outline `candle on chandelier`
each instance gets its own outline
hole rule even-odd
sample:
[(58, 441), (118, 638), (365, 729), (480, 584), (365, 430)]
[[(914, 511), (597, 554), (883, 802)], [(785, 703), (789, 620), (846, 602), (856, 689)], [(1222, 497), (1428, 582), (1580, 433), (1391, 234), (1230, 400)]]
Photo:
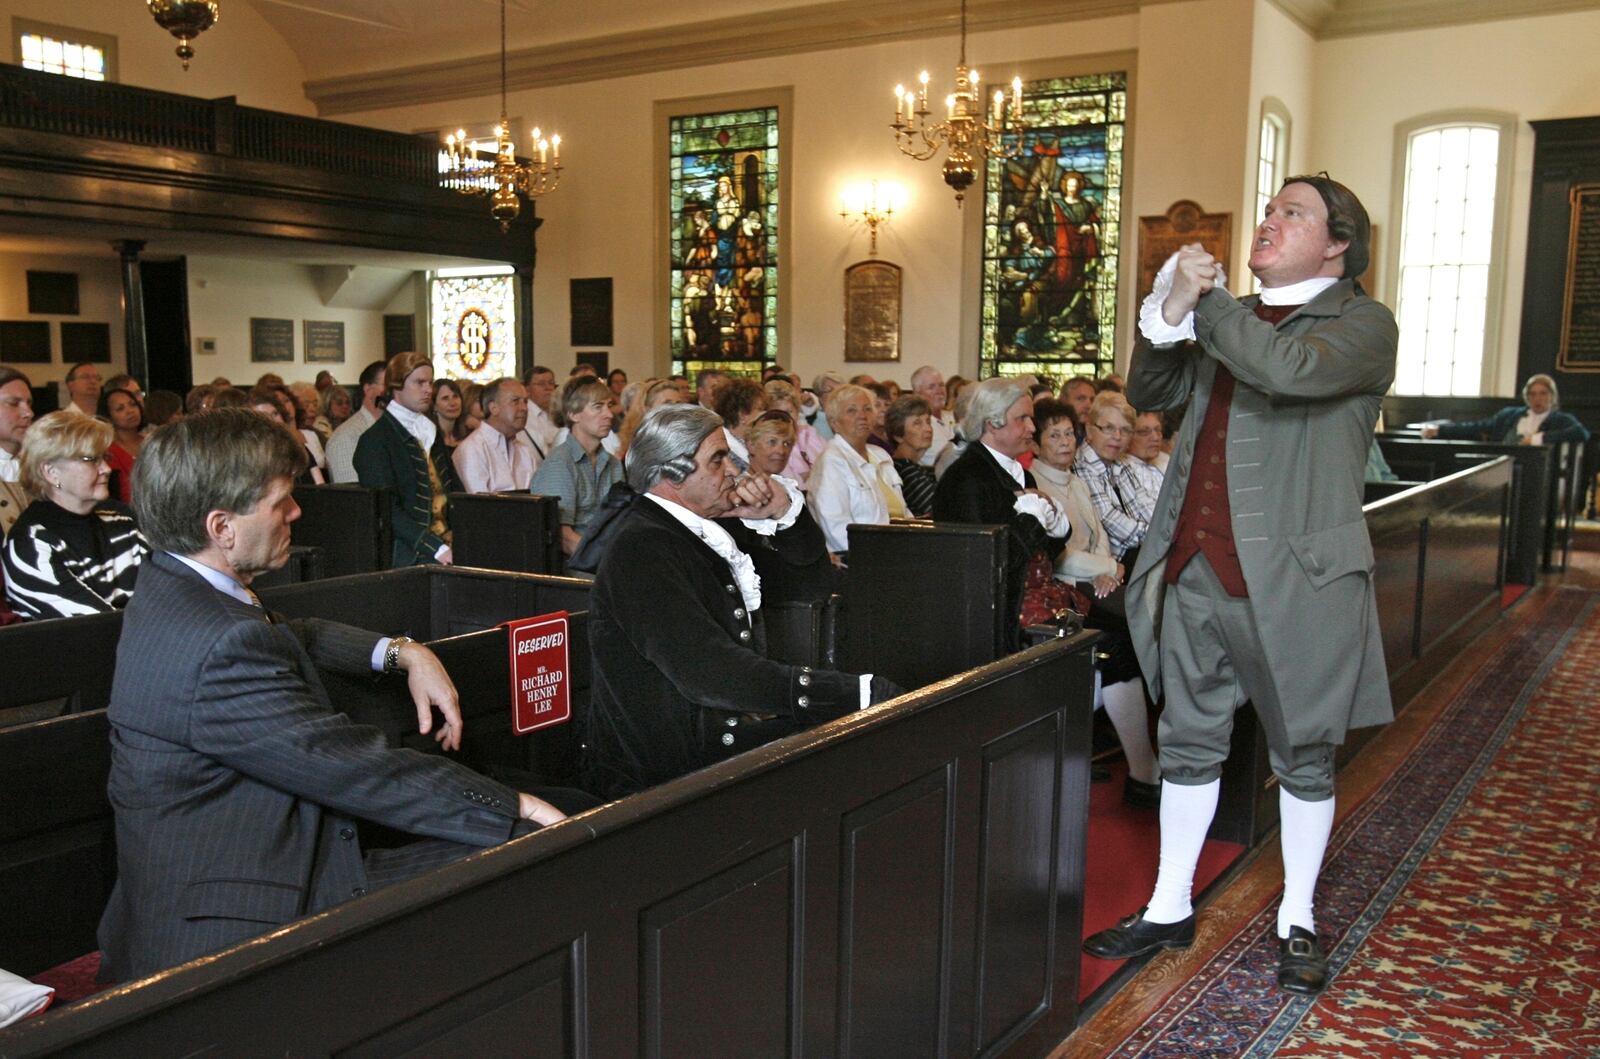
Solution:
[(1013, 96), (1013, 117), (1020, 120), (1022, 116), (1022, 83), (1019, 75), (1013, 78), (1012, 82)]
[(553, 150), (553, 160), (555, 165), (559, 168), (560, 164), (560, 152), (561, 138), (559, 134), (554, 134), (551, 138), (551, 142)]
[(905, 92), (903, 84), (896, 84), (895, 89), (896, 102), (895, 107), (895, 123), (898, 124), (903, 121), (903, 112), (905, 101)]
[(919, 110), (926, 111), (927, 105), (929, 75), (927, 70), (923, 70), (919, 75), (920, 88), (919, 105)]
[(993, 118), (997, 123), (1003, 119), (1004, 111), (1004, 95), (1003, 90), (997, 88), (994, 92), (993, 99)]

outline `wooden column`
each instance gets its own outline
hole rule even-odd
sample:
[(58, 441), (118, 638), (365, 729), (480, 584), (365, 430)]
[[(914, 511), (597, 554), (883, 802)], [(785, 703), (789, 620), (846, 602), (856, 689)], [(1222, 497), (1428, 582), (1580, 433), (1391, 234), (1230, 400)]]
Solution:
[(148, 389), (150, 385), (143, 296), (139, 257), (146, 244), (144, 240), (117, 240), (110, 244), (120, 254), (122, 283), (122, 305), (124, 317), (127, 373), (137, 380), (142, 388)]

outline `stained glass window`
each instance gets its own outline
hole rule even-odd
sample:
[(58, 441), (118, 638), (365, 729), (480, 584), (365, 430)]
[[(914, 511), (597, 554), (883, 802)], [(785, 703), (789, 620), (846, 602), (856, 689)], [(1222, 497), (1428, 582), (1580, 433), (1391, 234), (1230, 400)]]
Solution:
[(1073, 374), (1098, 375), (1112, 370), (1116, 322), (1123, 142), (1126, 113), (1126, 77), (1123, 72), (1035, 81), (1025, 86), (1020, 151), (1015, 158), (989, 157), (985, 181), (982, 316), (980, 376), (1032, 374), (1057, 382)]
[(670, 332), (673, 372), (692, 376), (712, 368), (758, 378), (762, 367), (777, 360), (779, 209), (778, 193), (779, 155), (777, 107), (671, 118), (670, 127)]
[(516, 335), (516, 304), (514, 278), (506, 275), (435, 277), (431, 282), (432, 357), (436, 376), (482, 383), (517, 374)]
[(106, 48), (78, 40), (65, 39), (49, 33), (25, 31), (19, 37), (19, 48), (24, 68), (97, 81), (107, 81), (108, 64)]

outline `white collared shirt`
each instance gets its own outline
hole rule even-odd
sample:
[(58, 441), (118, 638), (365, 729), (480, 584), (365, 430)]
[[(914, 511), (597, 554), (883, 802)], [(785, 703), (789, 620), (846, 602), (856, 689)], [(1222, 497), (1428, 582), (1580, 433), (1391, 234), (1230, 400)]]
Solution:
[(848, 524), (888, 524), (889, 508), (879, 482), (903, 497), (900, 478), (889, 455), (874, 445), (867, 445), (867, 458), (863, 459), (842, 436), (835, 435), (823, 449), (807, 481), (810, 509), (826, 537), (829, 550), (836, 553), (848, 551)]
[(0, 481), (9, 482), (18, 482), (20, 478), (20, 462), (17, 457), (3, 449), (0, 449)]
[(536, 457), (531, 443), (520, 431), (512, 437), (508, 437), (486, 420), (455, 448), (452, 459), (464, 489), (473, 493), (499, 492), (528, 489), (535, 469)]
[(549, 413), (543, 408), (530, 401), (528, 418), (525, 431), (540, 459), (549, 453), (559, 441), (558, 436), (560, 429), (553, 422)]

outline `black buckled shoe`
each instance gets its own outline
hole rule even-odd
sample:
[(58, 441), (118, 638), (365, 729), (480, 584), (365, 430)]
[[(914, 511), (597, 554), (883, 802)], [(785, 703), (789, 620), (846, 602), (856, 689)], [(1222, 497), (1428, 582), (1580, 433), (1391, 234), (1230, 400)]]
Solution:
[(1096, 933), (1084, 941), (1084, 951), (1098, 958), (1119, 960), (1135, 957), (1160, 949), (1181, 949), (1189, 947), (1194, 941), (1196, 920), (1193, 914), (1182, 920), (1168, 924), (1148, 923), (1143, 917), (1146, 908), (1141, 908), (1138, 912), (1121, 920), (1116, 926)]
[(1277, 977), (1278, 983), (1283, 990), (1304, 995), (1316, 995), (1325, 988), (1328, 978), (1328, 962), (1315, 934), (1299, 926), (1292, 926), (1288, 938), (1280, 940), (1280, 964)]
[(1130, 775), (1125, 778), (1122, 800), (1126, 804), (1137, 809), (1159, 809), (1161, 794), (1161, 783), (1149, 783), (1137, 780)]

